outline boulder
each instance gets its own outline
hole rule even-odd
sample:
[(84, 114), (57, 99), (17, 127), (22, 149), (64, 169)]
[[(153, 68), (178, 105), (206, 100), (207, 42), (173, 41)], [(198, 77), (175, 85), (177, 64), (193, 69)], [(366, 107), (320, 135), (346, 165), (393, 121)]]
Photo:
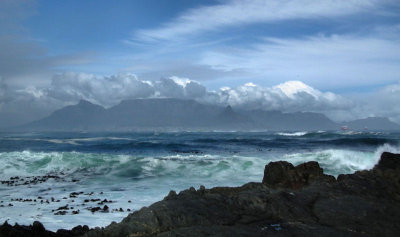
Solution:
[(291, 164), (285, 161), (279, 161), (277, 162), (271, 162), (265, 166), (263, 179), (262, 183), (274, 188), (285, 188), (298, 189), (310, 184), (311, 183), (317, 181), (324, 181), (331, 182), (335, 181), (335, 177), (327, 175), (323, 173), (323, 169), (319, 166), (318, 162), (311, 161), (306, 163), (301, 164), (295, 167)]

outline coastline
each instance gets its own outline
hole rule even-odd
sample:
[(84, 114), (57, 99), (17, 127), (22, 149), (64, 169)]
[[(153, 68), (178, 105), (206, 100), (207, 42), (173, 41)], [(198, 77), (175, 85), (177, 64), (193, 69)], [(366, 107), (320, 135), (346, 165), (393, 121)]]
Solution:
[(261, 183), (248, 183), (242, 186), (233, 188), (219, 187), (208, 189), (201, 187), (197, 190), (192, 187), (177, 194), (173, 190), (163, 200), (141, 209), (130, 214), (119, 223), (111, 223), (108, 227), (91, 229), (79, 226), (69, 230), (47, 231), (40, 222), (35, 222), (30, 226), (11, 225), (4, 223), (0, 228), (0, 236), (141, 236), (263, 236), (267, 235), (280, 236), (394, 236), (400, 232), (400, 177), (400, 154), (394, 154), (385, 152), (381, 156), (379, 163), (371, 170), (358, 171), (353, 174), (345, 175), (340, 175), (336, 178), (325, 174), (317, 162), (309, 162), (295, 166), (285, 161), (271, 162), (265, 166), (264, 176)]

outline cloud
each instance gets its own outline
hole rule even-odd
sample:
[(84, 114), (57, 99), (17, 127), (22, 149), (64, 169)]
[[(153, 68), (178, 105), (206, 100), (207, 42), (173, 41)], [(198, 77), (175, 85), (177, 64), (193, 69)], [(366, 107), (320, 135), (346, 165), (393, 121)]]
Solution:
[[(267, 77), (270, 83), (299, 79), (305, 82), (324, 89), (340, 88), (391, 83), (399, 79), (400, 71), (398, 64), (400, 57), (400, 42), (399, 37), (370, 36), (342, 35), (334, 35), (328, 36), (319, 35), (315, 36), (292, 39), (265, 38), (261, 43), (254, 44), (249, 47), (209, 51), (204, 53), (200, 63), (211, 67), (226, 71), (239, 70), (243, 73), (241, 77), (258, 78), (265, 83)], [(398, 29), (396, 36), (400, 36)]]
[(44, 91), (48, 96), (61, 101), (65, 101), (74, 102), (78, 100), (83, 99), (102, 105), (109, 106), (118, 103), (123, 99), (148, 97), (152, 95), (154, 92), (150, 82), (138, 80), (135, 75), (129, 74), (123, 75), (118, 75), (107, 77), (96, 77), (95, 75), (82, 73), (61, 73), (63, 74), (58, 74), (53, 77), (49, 88), (44, 89)]
[(132, 74), (123, 74), (101, 77), (90, 74), (80, 73), (64, 73), (53, 76), (50, 86), (42, 88), (30, 86), (17, 90), (11, 90), (4, 82), (0, 81), (0, 97), (3, 104), (0, 114), (0, 120), (3, 124), (21, 122), (25, 122), (42, 117), (57, 109), (66, 105), (75, 104), (81, 99), (83, 99), (108, 107), (118, 104), (122, 100), (138, 98), (169, 98), (194, 99), (201, 103), (223, 106), (231, 105), (235, 109), (250, 110), (254, 109), (267, 110), (277, 110), (286, 112), (309, 111), (323, 113), (335, 121), (351, 120), (371, 116), (379, 116), (388, 117), (394, 121), (400, 122), (400, 108), (397, 104), (400, 97), (400, 82), (382, 88), (378, 91), (348, 96), (340, 95), (330, 92), (323, 92), (300, 81), (289, 81), (268, 87), (257, 85), (253, 83), (247, 83), (233, 88), (227, 87), (212, 91), (208, 90), (200, 83), (187, 78), (173, 77), (152, 81), (142, 80)]
[(291, 81), (272, 87), (263, 87), (249, 83), (233, 88), (225, 88), (215, 91), (207, 91), (205, 87), (198, 82), (185, 78), (176, 77), (164, 78), (154, 81), (141, 80), (132, 74), (121, 74), (103, 77), (98, 77), (92, 74), (76, 73), (65, 73), (55, 75), (52, 80), (50, 87), (41, 89), (39, 92), (32, 89), (24, 91), (37, 98), (43, 96), (65, 102), (74, 103), (81, 99), (83, 99), (108, 107), (117, 104), (122, 100), (140, 98), (169, 98), (194, 99), (204, 103), (215, 104), (223, 106), (230, 105), (237, 108), (273, 110), (281, 110), (287, 112), (300, 111), (329, 111), (337, 109), (348, 109), (350, 104), (347, 100), (335, 94), (327, 92), (321, 92), (299, 81)]
[(52, 79), (50, 87), (40, 89), (40, 93), (32, 90), (27, 92), (34, 96), (41, 95), (64, 102), (71, 103), (77, 102), (78, 100), (83, 99), (108, 107), (117, 104), (122, 100), (141, 98), (152, 98), (159, 97), (196, 99), (205, 95), (206, 91), (205, 87), (194, 81), (184, 78), (175, 77), (165, 78), (155, 81), (150, 81), (138, 79), (136, 75), (127, 73), (109, 76), (99, 77), (92, 74), (78, 73), (69, 72), (55, 75)]
[(50, 52), (45, 46), (46, 40), (39, 40), (31, 35), (31, 30), (24, 27), (24, 22), (31, 17), (38, 14), (37, 8), (38, 4), (35, 0), (2, 0), (0, 5), (0, 75), (11, 87), (20, 87), (29, 84), (35, 86), (42, 86), (47, 83), (54, 73), (54, 69), (62, 67), (86, 64), (92, 61), (95, 56), (93, 52), (77, 52), (55, 53)]
[(233, 88), (224, 87), (216, 91), (210, 91), (198, 82), (185, 78), (175, 76), (154, 81), (141, 80), (135, 74), (121, 74), (109, 76), (99, 77), (92, 74), (70, 72), (70, 73), (55, 74), (52, 79), (50, 86), (42, 88), (30, 86), (17, 90), (13, 93), (16, 98), (23, 97), (36, 100), (47, 101), (45, 100), (59, 101), (59, 105), (72, 104), (83, 99), (108, 107), (117, 104), (122, 100), (140, 98), (170, 98), (195, 99), (202, 102), (224, 106), (228, 104), (238, 108), (291, 111), (300, 110), (308, 111), (313, 110), (319, 110), (340, 109), (347, 108), (348, 104), (344, 99), (339, 96), (332, 93), (319, 91), (299, 81), (289, 81), (273, 87), (263, 87), (249, 83)]
[(310, 111), (327, 112), (338, 110), (345, 110), (350, 109), (351, 105), (350, 101), (338, 95), (328, 92), (322, 92), (311, 87), (299, 81), (290, 81), (271, 87), (262, 87), (251, 83), (247, 83), (241, 86), (234, 88), (222, 88), (218, 91), (214, 92), (217, 96), (212, 97), (217, 99), (216, 104), (229, 105), (242, 109), (279, 110), (285, 112)]
[(27, 84), (34, 85), (43, 85), (47, 83), (54, 72), (51, 71), (56, 68), (62, 66), (80, 65), (90, 63), (95, 54), (89, 52), (85, 52), (56, 55), (49, 55), (48, 51), (35, 41), (23, 40), (21, 36), (12, 36), (0, 36), (0, 74), (11, 86), (22, 86)]
[(357, 113), (362, 114), (366, 117), (369, 116), (373, 117), (374, 116), (388, 117), (397, 122), (400, 123), (400, 106), (399, 102), (400, 94), (400, 80), (395, 84), (389, 85), (382, 88), (374, 92), (363, 94), (356, 94), (353, 98), (358, 104), (357, 108), (353, 109)]
[(1, 76), (0, 78), (0, 109), (1, 111), (1, 107), (4, 102), (5, 102), (6, 94), (7, 87), (2, 78)]
[(356, 0), (339, 1), (335, 0), (320, 1), (318, 0), (285, 0), (281, 1), (267, 0), (228, 0), (216, 5), (206, 6), (188, 10), (170, 22), (158, 28), (137, 31), (134, 37), (137, 40), (145, 41), (164, 40), (170, 40), (207, 31), (213, 31), (218, 30), (224, 27), (238, 26), (259, 23), (270, 23), (280, 21), (298, 19), (335, 18), (336, 17), (365, 12), (376, 12), (389, 3), (393, 3), (395, 1), (369, 0), (360, 1)]
[(36, 14), (36, 0), (2, 0), (0, 6), (0, 29), (2, 29), (0, 35), (6, 33), (4, 32), (11, 33), (9, 32), (15, 33), (19, 33), (25, 29), (20, 25), (20, 22), (31, 16)]

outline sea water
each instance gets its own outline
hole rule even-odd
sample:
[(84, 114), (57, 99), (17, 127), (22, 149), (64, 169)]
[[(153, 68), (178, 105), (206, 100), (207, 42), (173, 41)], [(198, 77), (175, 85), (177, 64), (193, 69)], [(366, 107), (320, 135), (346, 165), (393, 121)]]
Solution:
[[(128, 214), (127, 209), (134, 211), (163, 199), (170, 190), (181, 191), (192, 186), (196, 188), (203, 184), (206, 188), (218, 186), (238, 186), (250, 182), (261, 182), (265, 165), (272, 161), (285, 160), (296, 165), (308, 161), (318, 161), (326, 173), (336, 176), (342, 173), (351, 173), (358, 170), (371, 169), (378, 161), (382, 151), (400, 152), (400, 133), (376, 132), (332, 132), (319, 131), (315, 132), (276, 133), (272, 132), (185, 132), (165, 133), (0, 133), (0, 181), (15, 180), (18, 175), (18, 185), (10, 185), (6, 182), (0, 183), (0, 223), (6, 221), (10, 223), (29, 224), (36, 220), (41, 221), (47, 229), (71, 228), (77, 225), (86, 225), (90, 227), (105, 226), (114, 221), (120, 221)], [(91, 212), (92, 208), (106, 205), (90, 199), (111, 200), (105, 204), (110, 208), (107, 212)], [(24, 184), (27, 180), (48, 176), (43, 182), (30, 183)], [(57, 208), (68, 205), (65, 215), (57, 215)], [(75, 197), (70, 197), (72, 192), (81, 193)], [(71, 213), (79, 209), (79, 214)]]

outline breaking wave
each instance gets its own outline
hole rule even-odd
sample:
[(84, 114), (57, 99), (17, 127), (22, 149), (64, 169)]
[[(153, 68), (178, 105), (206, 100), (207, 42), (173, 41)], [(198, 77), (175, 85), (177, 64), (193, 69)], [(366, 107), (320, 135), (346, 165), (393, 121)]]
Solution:
[(297, 164), (309, 161), (318, 161), (327, 173), (335, 175), (342, 173), (350, 173), (359, 170), (372, 168), (379, 160), (380, 155), (383, 151), (400, 152), (400, 147), (388, 144), (383, 144), (373, 151), (361, 151), (341, 149), (326, 149), (307, 152), (297, 152), (264, 156), (260, 154), (253, 156), (205, 154), (178, 154), (162, 156), (139, 156), (119, 154), (71, 152), (34, 152), (30, 151), (14, 152), (0, 152), (0, 176), (4, 179), (15, 175), (24, 176), (51, 174), (95, 176), (99, 175), (117, 178), (143, 179), (153, 177), (184, 177), (188, 176), (200, 178), (208, 178), (212, 177), (242, 179), (247, 182), (249, 176), (260, 179), (263, 168), (268, 162), (276, 160), (285, 160), (292, 163)]
[(283, 159), (294, 164), (298, 164), (303, 163), (309, 161), (317, 161), (327, 174), (331, 174), (336, 176), (340, 174), (347, 174), (352, 173), (359, 170), (367, 170), (373, 168), (378, 162), (382, 153), (386, 151), (394, 153), (400, 153), (400, 147), (387, 144), (383, 144), (385, 145), (380, 146), (374, 151), (360, 151), (337, 149), (330, 149), (312, 152), (298, 153), (288, 154), (284, 155)]

